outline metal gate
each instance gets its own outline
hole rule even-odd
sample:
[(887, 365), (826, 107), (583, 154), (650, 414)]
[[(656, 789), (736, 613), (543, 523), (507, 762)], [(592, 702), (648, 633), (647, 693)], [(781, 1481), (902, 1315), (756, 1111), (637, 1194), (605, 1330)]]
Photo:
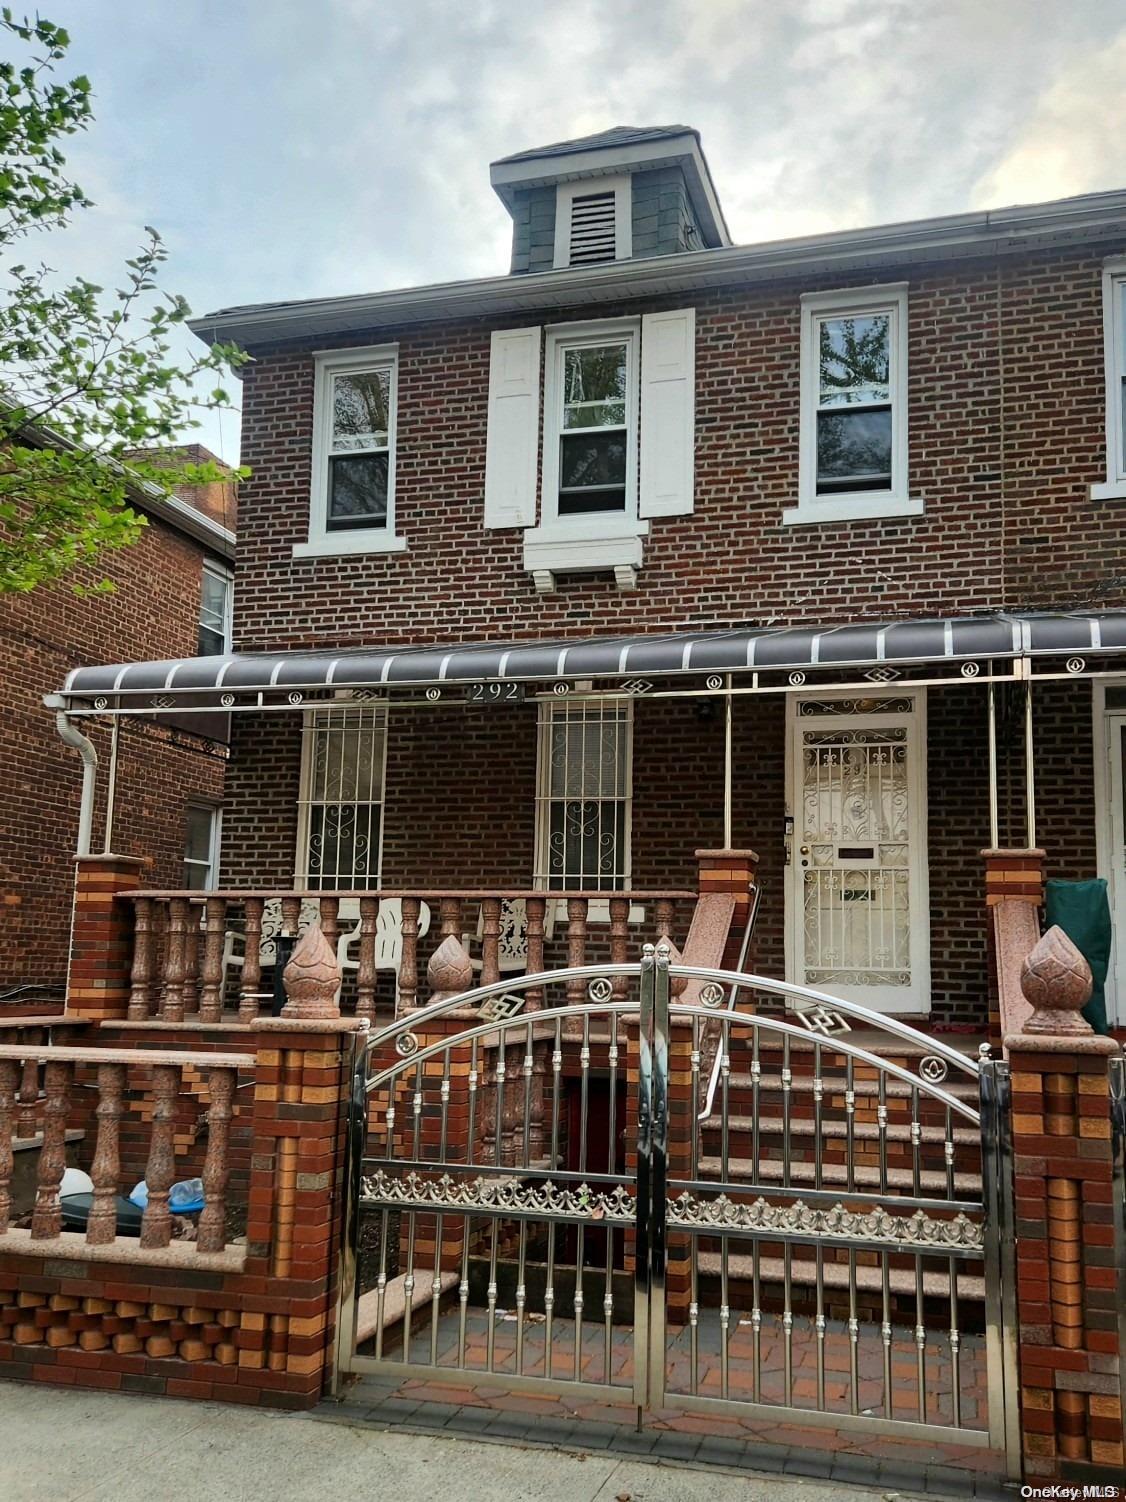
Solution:
[[(585, 966), (512, 979), (439, 999), (379, 1030), (361, 1045), (352, 1087), (336, 1374), (366, 1373), (459, 1386), (581, 1394), (649, 1409), (696, 1409), (993, 1446), (1018, 1467), (1008, 1066), (987, 1056), (975, 1058), (855, 1004), (761, 976), (673, 965), (663, 944), (631, 964)], [(858, 1029), (879, 1029), (878, 1054)]]

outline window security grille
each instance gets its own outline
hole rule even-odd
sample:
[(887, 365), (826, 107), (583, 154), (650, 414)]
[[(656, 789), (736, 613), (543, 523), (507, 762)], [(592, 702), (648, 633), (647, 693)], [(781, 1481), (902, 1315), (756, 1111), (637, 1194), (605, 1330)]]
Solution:
[(572, 266), (615, 260), (616, 256), (616, 194), (612, 191), (575, 197), (571, 202), (570, 245), (569, 261)]
[(307, 712), (304, 725), (296, 881), (300, 889), (329, 891), (379, 887), (386, 744), (386, 709), (385, 705), (318, 708)]
[(631, 705), (612, 702), (590, 701), (579, 704), (541, 704), (538, 772), (536, 885), (554, 890), (612, 891), (625, 887), (629, 881), (632, 796)]

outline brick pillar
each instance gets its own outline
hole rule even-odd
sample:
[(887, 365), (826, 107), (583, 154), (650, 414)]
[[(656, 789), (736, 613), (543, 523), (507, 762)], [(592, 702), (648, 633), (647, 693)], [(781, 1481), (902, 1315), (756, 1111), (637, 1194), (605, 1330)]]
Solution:
[(1021, 1031), (1004, 1037), (1012, 1077), (1021, 1435), (1025, 1477), (1089, 1483), (1121, 1482), (1126, 1461), (1119, 1369), (1118, 1301), (1126, 1291), (1118, 1289), (1115, 1261), (1114, 1180), (1108, 1063), (1119, 1045), (1094, 1034), (1078, 1012), (1090, 993), (1090, 972), (1079, 953), (1058, 928), (1051, 929), (1024, 960), (1020, 979), (1029, 1010)]
[(240, 1370), (261, 1372), (263, 1385), (285, 1388), (292, 1406), (314, 1407), (331, 1376), (343, 1206), (340, 1199), (348, 1097), (354, 1042), (368, 1027), (364, 1020), (262, 1018), (253, 1023), (257, 1042), (246, 1274), (261, 1283), (263, 1297), (242, 1317), (238, 1337)]
[(138, 858), (109, 854), (77, 856), (67, 987), (66, 1014), (97, 1021), (125, 1019), (127, 1015), (133, 947), (133, 906), (117, 894), (138, 890), (143, 862)]
[(755, 851), (748, 849), (702, 849), (695, 852), (698, 863), (698, 888), (700, 897), (711, 893), (731, 893), (735, 898), (735, 906), (727, 942), (723, 952), (720, 968), (737, 969), (743, 936), (751, 908), (759, 858)]
[(1041, 849), (987, 849), (980, 851), (984, 861), (989, 961), (989, 1034), (991, 1042), (999, 1044), (1004, 1031), (1016, 1029), (1029, 1010), (1019, 989), (1020, 964), (1039, 939), (1039, 914), (1044, 902), (1044, 873), (1045, 851)]

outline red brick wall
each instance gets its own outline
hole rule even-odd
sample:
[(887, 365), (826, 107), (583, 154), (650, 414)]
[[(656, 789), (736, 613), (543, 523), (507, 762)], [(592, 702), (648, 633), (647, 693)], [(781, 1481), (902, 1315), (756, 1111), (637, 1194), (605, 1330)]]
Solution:
[[(39, 588), (25, 596), (5, 598), (0, 636), (0, 677), (6, 686), (4, 713), (0, 720), (0, 806), (3, 810), (3, 838), (0, 842), (0, 990), (32, 982), (61, 987), (65, 974), (81, 783), (80, 757), (58, 739), (53, 715), (42, 707), (42, 695), (60, 688), (69, 669), (84, 664), (192, 654), (196, 647), (202, 556), (200, 548), (154, 519), (134, 547), (106, 555), (99, 569), (82, 571), (79, 583), (109, 576), (117, 587), (112, 594), (79, 597), (66, 585)], [(169, 727), (126, 722), (122, 729), (113, 842), (116, 852), (144, 857), (143, 885), (181, 884), (186, 799), (222, 800), (225, 748)], [(109, 730), (85, 726), (101, 758), (94, 848), (100, 848), (109, 755)]]
[[(258, 350), (244, 380), (244, 458), (255, 472), (240, 493), (240, 572), (236, 635), (241, 648), (588, 634), (605, 631), (951, 612), (1009, 605), (1123, 602), (1124, 542), (1115, 508), (1090, 503), (1086, 487), (1105, 476), (1101, 279), (1102, 256), (1124, 247), (1112, 241), (1099, 247), (883, 272), (870, 279), (910, 281), (910, 482), (927, 507), (923, 517), (796, 528), (780, 524), (797, 495), (800, 296), (809, 282), (672, 299), (697, 305), (696, 513), (653, 522), (637, 591), (621, 592), (603, 577), (575, 576), (553, 595), (537, 596), (522, 565), (520, 531), (484, 531), (482, 509), (490, 326), (483, 321), (353, 335), (340, 344), (399, 340), (397, 512), (408, 553), (346, 559), (294, 560), (290, 551), (307, 527), (313, 364), (310, 352)], [(598, 308), (599, 316), (646, 309), (654, 304)]]

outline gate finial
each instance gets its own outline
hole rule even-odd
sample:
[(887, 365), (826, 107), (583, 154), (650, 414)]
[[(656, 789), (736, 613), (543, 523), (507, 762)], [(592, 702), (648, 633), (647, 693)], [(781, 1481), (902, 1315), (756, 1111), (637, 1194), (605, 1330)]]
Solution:
[(1089, 965), (1075, 944), (1057, 924), (1045, 933), (1026, 957), (1021, 968), (1021, 988), (1033, 1011), (1021, 1030), (1027, 1034), (1085, 1035), (1093, 1033), (1091, 1025), (1081, 1015), (1081, 1010), (1091, 996), (1093, 981)]
[(283, 973), (283, 981), (288, 999), (280, 1014), (284, 1017), (297, 1020), (341, 1017), (338, 998), (342, 975), (335, 953), (322, 932), (319, 922), (314, 922), (306, 929)]

